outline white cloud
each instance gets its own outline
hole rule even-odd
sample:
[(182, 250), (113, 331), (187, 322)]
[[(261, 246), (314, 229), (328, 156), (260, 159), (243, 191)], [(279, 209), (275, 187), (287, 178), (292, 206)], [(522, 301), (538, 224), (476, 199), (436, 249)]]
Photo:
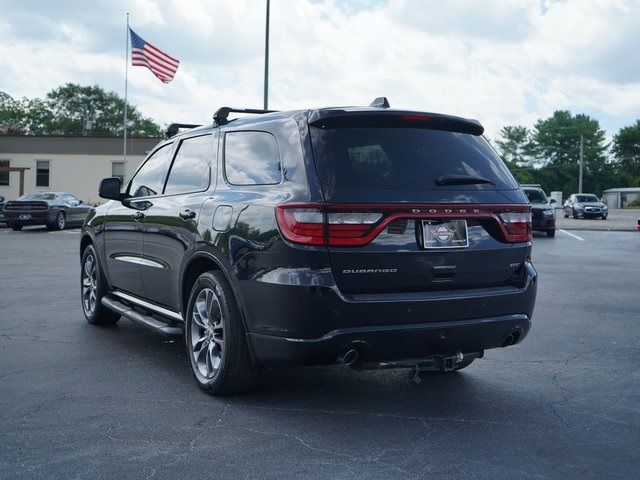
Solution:
[[(555, 1), (501, 0), (436, 2), (420, 0), (360, 1), (275, 0), (271, 2), (270, 105), (275, 108), (302, 108), (312, 106), (368, 104), (375, 96), (388, 95), (392, 106), (450, 113), (479, 119), (493, 138), (503, 124), (530, 124), (560, 107), (603, 118), (610, 134), (640, 112), (640, 5), (632, 0), (577, 0)], [(121, 93), (123, 89), (124, 14), (129, 10), (133, 27), (139, 35), (182, 60), (175, 80), (169, 85), (162, 84), (142, 67), (129, 70), (129, 99), (145, 114), (161, 122), (208, 122), (218, 105), (262, 106), (264, 1), (253, 0), (177, 1), (146, 0), (99, 2), (94, 5), (75, 0), (60, 6), (50, 2), (0, 2), (4, 14), (0, 22), (0, 88), (15, 96), (39, 96), (65, 82), (96, 84)]]

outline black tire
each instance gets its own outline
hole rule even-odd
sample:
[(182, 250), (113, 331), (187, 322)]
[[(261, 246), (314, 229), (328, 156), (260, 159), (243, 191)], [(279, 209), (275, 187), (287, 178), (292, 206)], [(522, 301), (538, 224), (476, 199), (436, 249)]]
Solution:
[(53, 222), (46, 222), (46, 228), (51, 231), (60, 230), (64, 230), (66, 226), (66, 214), (62, 211), (58, 211), (55, 218), (54, 218)]
[[(222, 272), (212, 271), (200, 275), (193, 286), (189, 299), (185, 322), (185, 336), (187, 352), (195, 381), (202, 390), (209, 394), (218, 395), (241, 393), (251, 390), (255, 383), (257, 372), (250, 355), (243, 324), (232, 289)], [(200, 323), (193, 317), (197, 302), (200, 307), (196, 313)], [(201, 317), (199, 313), (205, 307), (205, 315)], [(210, 303), (207, 295), (215, 295)]]
[(603, 219), (601, 220), (606, 220), (607, 219), (607, 215), (603, 215), (601, 218)]
[[(96, 325), (114, 325), (120, 318), (121, 316), (101, 304), (101, 300), (108, 292), (107, 285), (101, 270), (100, 262), (93, 245), (88, 245), (83, 253), (81, 263), (81, 303), (86, 320), (91, 324)], [(95, 267), (95, 273), (92, 278), (92, 287), (95, 286), (93, 308), (90, 308), (91, 304), (86, 304), (86, 285), (88, 271), (84, 269), (92, 257)]]
[(574, 219), (578, 219), (578, 215), (576, 211), (575, 212), (575, 208), (574, 210), (573, 208), (572, 215)]
[(567, 209), (563, 210), (564, 216), (564, 218), (569, 218), (569, 213), (565, 210)]
[(23, 227), (23, 225), (15, 224), (11, 224), (10, 227), (11, 227), (13, 231), (21, 231)]
[(552, 238), (556, 236), (555, 235), (556, 231), (554, 230), (550, 230), (546, 231), (547, 236)]

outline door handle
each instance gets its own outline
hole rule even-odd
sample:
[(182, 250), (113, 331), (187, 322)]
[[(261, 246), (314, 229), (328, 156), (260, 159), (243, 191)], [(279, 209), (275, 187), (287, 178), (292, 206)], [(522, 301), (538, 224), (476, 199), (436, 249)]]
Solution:
[(136, 222), (143, 219), (145, 215), (144, 213), (140, 211), (137, 211), (132, 214), (132, 216)]
[(182, 219), (186, 220), (195, 218), (196, 216), (196, 212), (192, 210), (188, 209), (186, 209), (179, 214), (179, 215)]

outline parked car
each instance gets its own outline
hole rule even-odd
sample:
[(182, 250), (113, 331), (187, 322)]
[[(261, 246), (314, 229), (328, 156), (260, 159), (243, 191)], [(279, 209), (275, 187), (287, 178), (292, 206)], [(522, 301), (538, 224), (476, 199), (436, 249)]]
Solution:
[(51, 230), (62, 230), (69, 226), (81, 226), (87, 214), (92, 207), (85, 204), (72, 194), (64, 192), (34, 192), (21, 196), (17, 200), (6, 202), (3, 209), (7, 225), (17, 232), (27, 225), (44, 225)]
[(640, 217), (637, 222), (637, 229), (639, 233), (640, 231)]
[(4, 204), (5, 206), (6, 201), (4, 196), (0, 196), (0, 223), (5, 223), (5, 218), (3, 210)]
[(576, 219), (580, 217), (585, 218), (595, 218), (599, 217), (606, 221), (608, 213), (608, 208), (595, 194), (572, 194), (565, 202), (563, 207), (564, 217), (567, 218), (571, 216)]
[(549, 200), (542, 188), (538, 185), (522, 185), (523, 190), (532, 206), (532, 229), (535, 231), (541, 231), (546, 232), (547, 236), (554, 237), (556, 229), (556, 218), (554, 204), (556, 203), (554, 199)]
[[(154, 148), (123, 189), (119, 178), (103, 179), (98, 194), (109, 201), (89, 212), (80, 239), (82, 308), (89, 324), (114, 324), (122, 316), (165, 334), (185, 335), (186, 350), (198, 387), (213, 395), (250, 389), (258, 367), (344, 363), (358, 369), (398, 367), (447, 371), (462, 370), (487, 350), (521, 343), (530, 329), (537, 288), (537, 274), (531, 262), (531, 206), (521, 188), (481, 134), (484, 128), (476, 121), (446, 115), (389, 109), (386, 99), (378, 99), (369, 107), (348, 107), (278, 112), (222, 108), (214, 115), (214, 123), (177, 134)], [(229, 120), (230, 111), (257, 114)]]

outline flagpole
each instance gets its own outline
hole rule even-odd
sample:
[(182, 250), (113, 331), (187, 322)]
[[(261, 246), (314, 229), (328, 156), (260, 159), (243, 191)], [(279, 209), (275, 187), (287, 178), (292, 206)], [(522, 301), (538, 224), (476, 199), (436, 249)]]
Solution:
[(268, 86), (269, 64), (269, 28), (270, 6), (270, 0), (266, 0), (266, 19), (265, 42), (265, 59), (264, 82), (264, 109), (267, 110), (268, 108)]
[(124, 107), (124, 118), (123, 122), (124, 140), (124, 148), (123, 159), (126, 163), (127, 153), (127, 105), (128, 83), (128, 68), (129, 46), (129, 14), (127, 11), (126, 18), (126, 32), (125, 55), (125, 84)]

